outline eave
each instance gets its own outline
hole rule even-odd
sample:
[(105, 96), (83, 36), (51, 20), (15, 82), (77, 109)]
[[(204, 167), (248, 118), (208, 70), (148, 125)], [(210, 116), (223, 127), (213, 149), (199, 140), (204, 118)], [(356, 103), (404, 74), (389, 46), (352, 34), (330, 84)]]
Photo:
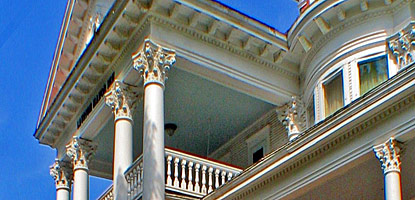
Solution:
[[(45, 114), (41, 117), (34, 135), (38, 139), (40, 143), (48, 145), (55, 148), (61, 139), (61, 134), (67, 134), (68, 130), (68, 124), (73, 124), (76, 116), (79, 116), (82, 108), (91, 96), (91, 91), (97, 88), (102, 79), (109, 76), (118, 65), (119, 59), (125, 52), (127, 47), (132, 43), (136, 43), (136, 39), (132, 40), (132, 37), (137, 36), (143, 29), (152, 20), (151, 16), (173, 17), (165, 14), (160, 15), (158, 12), (164, 12), (166, 8), (160, 7), (167, 2), (162, 0), (153, 2), (144, 1), (116, 1), (93, 38), (81, 55), (70, 72), (58, 93)], [(274, 55), (278, 52), (287, 50), (285, 36), (275, 30), (256, 21), (226, 8), (222, 8), (213, 1), (211, 7), (203, 5), (202, 1), (195, 2), (182, 0), (178, 2), (174, 1), (166, 1), (171, 4), (180, 5), (169, 8), (168, 13), (174, 12), (175, 7), (186, 6), (186, 9), (191, 8), (193, 13), (203, 13), (202, 18), (195, 18), (189, 19), (189, 24), (183, 24), (193, 29), (195, 28), (191, 21), (198, 23), (198, 21), (207, 16), (209, 21), (217, 21), (226, 25), (226, 29), (231, 29), (231, 33), (226, 37), (224, 42), (231, 44), (228, 40), (233, 38), (239, 40), (240, 33), (234, 34), (232, 32), (241, 32), (249, 38), (243, 45), (242, 51), (248, 52), (257, 49), (255, 57), (250, 57), (260, 63), (264, 62), (261, 60), (271, 59), (269, 66), (273, 68), (275, 67), (291, 75), (293, 79), (297, 80), (296, 72), (281, 68), (275, 64)], [(214, 18), (210, 15), (215, 15), (220, 16), (220, 19)], [(72, 131), (70, 134), (79, 134)], [(215, 30), (222, 28), (216, 26)], [(230, 16), (229, 12), (234, 12)], [(188, 8), (186, 5), (193, 6)], [(215, 34), (210, 36), (217, 37)], [(157, 5), (161, 1), (161, 5)]]

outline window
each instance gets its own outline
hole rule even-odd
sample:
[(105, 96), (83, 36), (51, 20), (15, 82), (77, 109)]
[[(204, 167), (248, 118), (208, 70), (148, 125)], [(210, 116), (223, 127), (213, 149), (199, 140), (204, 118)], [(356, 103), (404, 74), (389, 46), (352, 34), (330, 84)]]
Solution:
[(256, 163), (258, 161), (264, 156), (264, 151), (262, 146), (261, 148), (254, 152), (252, 156), (253, 163)]
[(343, 99), (343, 86), (342, 71), (340, 71), (340, 72), (331, 77), (330, 79), (323, 83), (324, 96), (325, 114), (326, 117), (330, 115), (339, 109), (343, 107), (344, 104)]
[(388, 79), (388, 69), (386, 56), (380, 56), (382, 57), (378, 57), (371, 59), (359, 62), (358, 65), (359, 71), (359, 75), (360, 85), (359, 83), (360, 91), (360, 95), (361, 95), (367, 92), (371, 89), (378, 85), (382, 82)]
[(255, 133), (253, 135), (246, 139), (247, 146), (248, 148), (248, 160), (249, 164), (252, 164), (256, 162), (266, 155), (269, 151), (270, 140), (269, 135), (271, 130), (270, 129), (270, 125), (268, 125), (263, 128)]

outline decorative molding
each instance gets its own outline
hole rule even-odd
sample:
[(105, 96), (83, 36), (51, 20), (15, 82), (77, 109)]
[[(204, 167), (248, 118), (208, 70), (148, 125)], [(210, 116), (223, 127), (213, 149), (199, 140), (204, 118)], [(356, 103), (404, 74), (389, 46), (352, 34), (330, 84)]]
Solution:
[(387, 39), (389, 50), (389, 55), (391, 59), (392, 57), (394, 62), (398, 67), (400, 69), (401, 69), (415, 61), (415, 44), (414, 46), (415, 38), (415, 26), (414, 24), (410, 24), (407, 28), (403, 29), (397, 34), (391, 38)]
[[(366, 12), (365, 13), (355, 17), (355, 18), (345, 21), (344, 21), (340, 24), (332, 28), (328, 33), (323, 35), (316, 40), (316, 42), (312, 42), (313, 47), (309, 50), (302, 63), (311, 63), (312, 60), (319, 51), (330, 41), (335, 37), (337, 37), (342, 31), (351, 29), (351, 28), (364, 23), (371, 19), (381, 16), (383, 16), (393, 14), (397, 12), (404, 4), (408, 3), (408, 1), (401, 1), (397, 6), (391, 7), (387, 7), (381, 10)], [(301, 70), (304, 71), (304, 69)]]
[[(226, 195), (226, 199), (242, 199), (255, 191), (295, 170), (300, 168), (309, 163), (317, 159), (340, 146), (362, 134), (367, 130), (372, 128), (378, 124), (407, 108), (414, 105), (415, 101), (415, 94), (412, 93), (407, 96), (401, 98), (379, 112), (371, 116), (356, 124), (348, 129), (330, 137), (330, 139), (314, 145), (315, 148), (302, 155), (292, 158), (290, 162), (285, 164), (271, 174), (263, 174), (260, 182), (255, 183), (250, 182), (249, 187), (242, 189), (238, 189), (238, 192)], [(377, 101), (376, 96), (382, 94), (382, 90), (392, 90), (397, 87), (404, 85), (403, 81), (413, 80), (413, 73), (414, 67), (409, 67), (393, 78), (382, 83), (383, 87), (379, 87), (377, 90), (370, 93), (364, 99), (360, 99), (337, 115), (346, 115), (339, 118), (331, 118), (324, 121), (318, 125), (304, 131), (294, 143), (284, 145), (283, 147), (271, 153), (257, 166), (252, 166), (220, 190), (210, 195), (205, 199), (213, 199), (225, 194), (233, 189), (236, 185), (241, 184), (251, 178), (251, 175), (264, 170), (273, 163), (290, 154), (296, 149), (307, 142), (309, 142), (323, 131), (333, 128), (334, 123), (339, 120), (350, 117), (354, 112), (353, 108), (358, 108), (362, 105), (367, 105), (371, 103), (366, 101)], [(411, 84), (407, 82), (406, 86)], [(375, 97), (371, 96), (376, 95)]]
[(379, 161), (380, 161), (382, 170), (385, 175), (390, 172), (396, 172), (400, 173), (401, 169), (401, 164), (400, 157), (401, 149), (396, 140), (392, 137), (389, 140), (382, 144), (378, 145), (373, 148), (375, 155)]
[(116, 80), (113, 85), (110, 91), (105, 94), (105, 97), (106, 105), (110, 106), (114, 114), (115, 120), (122, 118), (126, 118), (132, 120), (132, 113), (135, 108), (136, 108), (138, 100), (141, 99), (142, 95), (137, 92), (137, 88), (135, 86), (129, 85), (126, 84), (118, 80)]
[[(296, 159), (288, 165), (280, 169), (275, 173), (273, 175), (266, 178), (262, 181), (258, 183), (254, 184), (250, 184), (249, 189), (241, 190), (242, 192), (228, 199), (236, 200), (237, 199), (243, 199), (248, 195), (277, 179), (282, 177), (310, 162), (319, 158), (323, 155), (348, 141), (354, 137), (358, 135), (389, 117), (391, 115), (405, 108), (409, 105), (412, 105), (415, 101), (415, 95), (412, 95), (386, 109), (381, 113), (368, 119), (347, 131), (343, 133), (329, 141), (321, 145), (317, 148), (305, 155)], [(243, 174), (248, 172), (244, 172)]]
[(301, 98), (293, 96), (291, 101), (284, 105), (278, 108), (277, 107), (278, 118), (283, 124), (286, 128), (288, 135), (289, 141), (292, 141), (298, 137), (306, 128), (306, 112), (305, 105), (301, 99)]
[(71, 164), (67, 162), (56, 160), (55, 159), (55, 163), (51, 166), (50, 167), (50, 175), (54, 178), (57, 191), (59, 189), (65, 189), (70, 190), (72, 181), (73, 179), (73, 173)]
[(79, 169), (84, 169), (88, 170), (88, 164), (92, 156), (95, 152), (97, 147), (97, 145), (91, 141), (74, 136), (70, 143), (66, 146), (67, 151), (66, 152), (67, 156), (71, 158), (74, 170)]
[(183, 26), (157, 15), (153, 15), (150, 17), (152, 21), (160, 24), (169, 26), (169, 27), (179, 31), (206, 43), (208, 43), (217, 47), (223, 49), (252, 61), (260, 64), (275, 70), (281, 74), (289, 77), (286, 78), (296, 79), (300, 78), (298, 74), (285, 69), (275, 64), (273, 61), (271, 62), (260, 57), (260, 55), (256, 55), (248, 51), (243, 49), (242, 47), (238, 47), (227, 42), (221, 40), (209, 34), (209, 32), (203, 33), (200, 31), (188, 28)]
[(133, 66), (135, 70), (139, 71), (144, 80), (144, 86), (151, 83), (156, 83), (162, 85), (164, 88), (165, 81), (168, 77), (167, 78), (167, 73), (176, 61), (175, 56), (175, 51), (165, 48), (164, 48), (148, 39), (147, 38), (144, 42), (143, 50), (132, 55), (133, 62)]

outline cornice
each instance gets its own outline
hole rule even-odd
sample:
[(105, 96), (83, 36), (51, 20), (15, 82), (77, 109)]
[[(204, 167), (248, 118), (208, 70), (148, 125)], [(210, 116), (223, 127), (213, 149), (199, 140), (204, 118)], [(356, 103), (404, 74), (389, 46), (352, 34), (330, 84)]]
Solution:
[[(365, 23), (374, 18), (387, 15), (395, 14), (402, 6), (409, 1), (403, 1), (398, 4), (392, 7), (386, 7), (370, 11), (353, 17), (345, 21), (334, 27), (326, 34), (324, 34), (317, 39), (316, 42), (312, 43), (312, 47), (305, 56), (301, 63), (311, 63), (317, 53), (328, 43), (334, 38), (338, 36), (342, 32), (345, 30), (348, 30), (352, 28)], [(301, 73), (306, 70), (302, 66)]]
[[(385, 108), (369, 116), (364, 115), (353, 120), (364, 119), (360, 122), (355, 124), (349, 128), (340, 127), (329, 135), (317, 142), (311, 149), (299, 154), (290, 159), (285, 158), (302, 147), (318, 138), (328, 130), (332, 129), (345, 119), (353, 118), (353, 115), (363, 107), (368, 106), (396, 90), (400, 90), (400, 87), (404, 85), (414, 86), (415, 65), (412, 65), (395, 76), (377, 87), (362, 98), (354, 102), (333, 116), (328, 118), (320, 123), (302, 133), (298, 138), (266, 156), (263, 161), (248, 168), (240, 175), (222, 187), (222, 188), (207, 196), (203, 199), (223, 198), (224, 194), (258, 174), (262, 174), (260, 181), (254, 180), (250, 183), (244, 189), (240, 188), (234, 193), (229, 194), (226, 198), (235, 199), (242, 199), (254, 191), (259, 189), (271, 182), (319, 158), (328, 152), (362, 134), (367, 130), (371, 128), (403, 110), (415, 103), (415, 94), (412, 92), (396, 101)], [(268, 175), (263, 171), (282, 159), (286, 161), (274, 169), (271, 169), (267, 172), (273, 175)]]
[(299, 75), (283, 68), (277, 65), (259, 57), (237, 46), (227, 42), (224, 42), (218, 39), (200, 31), (195, 29), (184, 26), (178, 23), (156, 14), (151, 15), (151, 20), (156, 23), (167, 26), (174, 29), (174, 30), (179, 31), (198, 40), (202, 41), (208, 44), (228, 51), (232, 53), (252, 61), (275, 70), (279, 72), (280, 74), (285, 75), (292, 79), (298, 79)]

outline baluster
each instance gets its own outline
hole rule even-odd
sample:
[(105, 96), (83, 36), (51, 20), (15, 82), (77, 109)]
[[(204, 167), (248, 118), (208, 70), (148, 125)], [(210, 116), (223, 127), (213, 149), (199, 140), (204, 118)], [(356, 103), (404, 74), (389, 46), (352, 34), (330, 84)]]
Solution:
[(196, 163), (195, 168), (195, 191), (196, 193), (200, 193), (199, 177), (199, 173), (200, 165), (199, 163)]
[(174, 187), (179, 188), (178, 172), (178, 168), (179, 158), (176, 157), (174, 160), (174, 169), (175, 167), (174, 172)]
[(221, 185), (225, 184), (225, 181), (227, 180), (225, 180), (227, 172), (226, 174), (226, 171), (222, 171), (221, 176), (222, 180)]
[(143, 183), (143, 161), (141, 160), (139, 164), (139, 170), (140, 168), (139, 174), (140, 172), (140, 177), (139, 181), (140, 187), (138, 191), (141, 192), (142, 192), (143, 188), (142, 181)]
[(188, 189), (189, 191), (193, 191), (192, 175), (192, 171), (193, 163), (191, 160), (188, 165)]
[(231, 180), (233, 175), (232, 174), (230, 171), (228, 174), (228, 181), (230, 181)]
[(217, 169), (215, 171), (215, 188), (216, 190), (219, 186), (219, 177), (220, 171), (221, 170)]
[(142, 179), (141, 172), (142, 170), (139, 164), (137, 167), (137, 184), (136, 191), (136, 195), (139, 193), (142, 186), (142, 181), (141, 183)]
[(131, 181), (130, 176), (131, 178), (131, 173), (129, 173), (126, 175), (127, 187), (127, 194), (128, 198), (126, 199), (131, 199)]
[(213, 182), (213, 178), (212, 180), (213, 172), (213, 168), (211, 167), (210, 166), (208, 171), (209, 179), (208, 185), (209, 185), (208, 189), (208, 193), (212, 192), (213, 190), (213, 186), (212, 188)]
[(206, 194), (207, 193), (206, 182), (206, 171), (207, 167), (208, 166), (204, 165), (202, 167), (202, 185), (201, 192), (202, 194)]
[(167, 186), (172, 186), (171, 170), (171, 166), (172, 156), (168, 155), (167, 158)]
[(130, 179), (129, 189), (130, 191), (130, 198), (128, 199), (133, 199), (134, 195), (133, 192), (134, 194), (134, 174), (132, 170), (130, 173), (130, 177), (129, 175)]
[(187, 161), (184, 159), (182, 159), (181, 166), (182, 164), (181, 177), (181, 188), (185, 190), (187, 189), (186, 178), (186, 171), (185, 169)]
[(137, 175), (138, 177), (137, 170), (135, 167), (133, 170), (133, 184), (134, 182), (133, 189), (133, 197), (136, 196), (138, 187), (138, 183), (137, 179), (138, 181)]

